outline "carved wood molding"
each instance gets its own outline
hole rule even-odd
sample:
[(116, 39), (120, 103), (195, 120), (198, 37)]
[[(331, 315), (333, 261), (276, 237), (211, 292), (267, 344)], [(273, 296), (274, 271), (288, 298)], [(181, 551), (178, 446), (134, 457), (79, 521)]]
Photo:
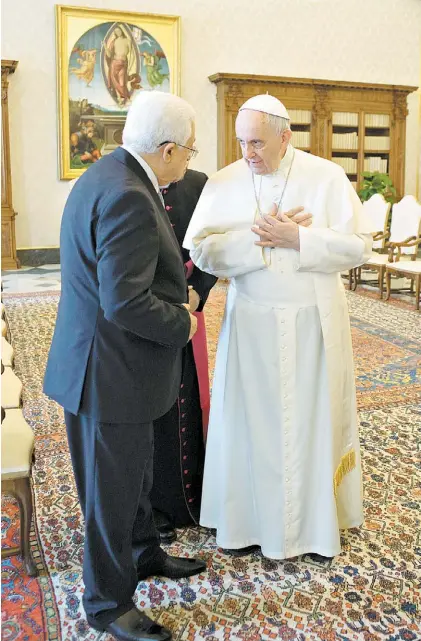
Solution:
[(323, 86), (315, 87), (315, 100), (313, 110), (314, 115), (318, 118), (328, 118), (330, 114), (329, 101), (329, 92), (327, 87)]
[(6, 102), (7, 100), (8, 80), (8, 76), (14, 72), (18, 64), (18, 61), (6, 60), (1, 60), (1, 69), (2, 91), (2, 103)]
[(393, 115), (395, 120), (405, 120), (409, 112), (408, 112), (406, 96), (401, 94), (394, 94), (393, 99), (394, 104)]
[(246, 84), (257, 84), (268, 85), (277, 84), (290, 85), (313, 86), (313, 87), (324, 86), (331, 88), (335, 88), (367, 90), (378, 92), (391, 91), (408, 95), (419, 88), (414, 86), (394, 85), (389, 85), (370, 83), (363, 83), (355, 81), (339, 81), (320, 79), (312, 79), (288, 77), (259, 75), (233, 74), (232, 73), (217, 73), (209, 76), (209, 80), (216, 85), (223, 83), (232, 86), (237, 83)]
[(2, 250), (2, 268), (9, 269), (16, 269), (20, 265), (16, 255), (15, 220), (16, 213), (13, 208), (12, 201), (12, 186), (10, 162), (9, 118), (8, 115), (8, 79), (10, 74), (14, 73), (18, 63), (17, 61), (6, 60), (2, 60), (1, 65), (2, 87), (2, 143), (1, 147), (2, 161), (1, 181), (2, 187), (2, 236), (1, 240)]
[(246, 100), (244, 97), (240, 96), (234, 96), (228, 95), (225, 99), (225, 105), (227, 110), (229, 111), (233, 111), (237, 112), (242, 104)]
[(328, 122), (331, 112), (329, 101), (329, 88), (325, 86), (316, 86), (314, 94), (314, 103), (312, 111), (312, 126), (314, 139), (313, 146), (317, 154), (325, 158), (327, 152)]

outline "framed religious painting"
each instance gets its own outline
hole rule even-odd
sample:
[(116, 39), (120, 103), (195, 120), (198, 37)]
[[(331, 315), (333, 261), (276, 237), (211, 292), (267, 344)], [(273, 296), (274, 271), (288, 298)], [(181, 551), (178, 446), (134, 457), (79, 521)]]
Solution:
[(121, 144), (122, 131), (129, 106), (138, 92), (154, 90), (178, 94), (180, 87), (180, 17), (172, 16), (102, 10), (56, 5), (57, 68), (58, 88), (60, 178), (66, 180), (77, 178), (91, 165)]

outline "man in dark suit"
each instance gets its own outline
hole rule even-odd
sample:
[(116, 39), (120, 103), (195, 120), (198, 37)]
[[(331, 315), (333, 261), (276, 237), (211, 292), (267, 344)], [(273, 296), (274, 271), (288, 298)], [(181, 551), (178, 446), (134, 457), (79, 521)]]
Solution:
[(123, 134), (123, 146), (95, 163), (75, 184), (66, 203), (62, 221), (60, 246), (61, 252), (62, 289), (55, 331), (48, 361), (44, 386), (45, 393), (64, 407), (67, 432), (78, 493), (85, 520), (84, 578), (85, 588), (83, 602), (89, 624), (97, 630), (109, 632), (121, 641), (167, 641), (172, 634), (135, 609), (132, 598), (138, 581), (156, 575), (177, 579), (202, 572), (207, 566), (201, 560), (172, 558), (160, 548), (149, 499), (153, 465), (153, 421), (168, 411), (176, 399), (180, 385), (182, 349), (196, 332), (196, 318), (190, 315), (184, 266), (178, 243), (164, 209), (158, 186), (182, 179), (194, 150), (194, 112), (184, 100), (170, 94), (143, 91), (137, 96), (128, 114)]

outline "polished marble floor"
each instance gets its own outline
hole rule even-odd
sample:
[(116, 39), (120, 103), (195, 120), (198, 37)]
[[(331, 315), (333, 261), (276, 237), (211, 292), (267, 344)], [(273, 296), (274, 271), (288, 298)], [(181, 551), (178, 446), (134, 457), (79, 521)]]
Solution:
[(40, 291), (59, 291), (61, 288), (61, 273), (59, 264), (45, 265), (37, 267), (23, 267), (18, 270), (4, 270), (1, 277), (4, 293), (28, 293)]

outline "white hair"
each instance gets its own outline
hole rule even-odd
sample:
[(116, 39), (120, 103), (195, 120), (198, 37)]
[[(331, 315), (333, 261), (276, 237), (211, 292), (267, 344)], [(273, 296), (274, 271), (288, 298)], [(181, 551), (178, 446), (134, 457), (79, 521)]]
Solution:
[(282, 117), (270, 114), (264, 114), (265, 117), (264, 120), (267, 123), (274, 129), (277, 135), (283, 134), (283, 131), (290, 129), (290, 120)]
[(172, 142), (182, 145), (186, 144), (192, 133), (192, 125), (195, 120), (195, 113), (192, 107), (184, 100), (177, 96), (164, 92), (143, 90), (138, 93), (129, 109), (122, 135), (123, 143), (137, 153), (155, 153), (163, 142)]

